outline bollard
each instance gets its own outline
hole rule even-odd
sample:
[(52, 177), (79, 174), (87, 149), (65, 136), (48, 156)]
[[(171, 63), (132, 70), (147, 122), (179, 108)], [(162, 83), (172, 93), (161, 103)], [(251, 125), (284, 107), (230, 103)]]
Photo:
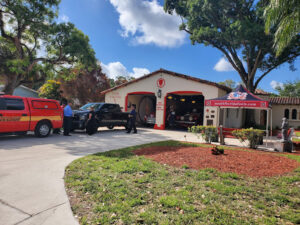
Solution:
[(223, 133), (223, 128), (221, 124), (219, 128), (220, 128), (220, 145), (225, 145), (225, 143)]

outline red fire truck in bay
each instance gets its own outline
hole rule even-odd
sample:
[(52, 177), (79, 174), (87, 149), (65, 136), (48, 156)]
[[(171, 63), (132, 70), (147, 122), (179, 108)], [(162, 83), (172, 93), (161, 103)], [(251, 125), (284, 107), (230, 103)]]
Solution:
[(47, 137), (50, 133), (52, 129), (62, 128), (63, 115), (63, 111), (59, 104), (59, 102), (55, 100), (34, 98), (24, 97), (5, 95), (0, 95), (0, 134), (12, 133), (15, 134), (25, 134), (29, 131), (33, 131), (37, 137)]

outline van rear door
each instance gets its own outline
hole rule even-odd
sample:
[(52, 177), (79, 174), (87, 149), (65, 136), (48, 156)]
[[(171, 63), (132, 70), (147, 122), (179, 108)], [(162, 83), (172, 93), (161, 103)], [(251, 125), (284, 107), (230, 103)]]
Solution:
[(0, 132), (11, 132), (28, 131), (29, 128), (30, 118), (29, 112), (28, 105), (25, 99), (20, 97), (7, 97), (3, 96), (5, 97), (0, 98)]

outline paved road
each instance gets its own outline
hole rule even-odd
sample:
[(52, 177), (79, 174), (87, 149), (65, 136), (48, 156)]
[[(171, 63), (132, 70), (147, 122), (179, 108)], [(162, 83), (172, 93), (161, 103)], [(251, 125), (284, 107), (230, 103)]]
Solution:
[(6, 137), (0, 137), (0, 225), (73, 225), (78, 224), (77, 219), (73, 216), (65, 190), (63, 177), (65, 168), (69, 163), (78, 158), (90, 154), (151, 142), (171, 139), (192, 141), (196, 139), (192, 135), (185, 132), (167, 131), (162, 131), (150, 129), (140, 129), (138, 134), (125, 134), (124, 130), (102, 130), (98, 133), (92, 136), (88, 136), (83, 133), (77, 133), (72, 135), (72, 137), (65, 137), (61, 135), (53, 135), (45, 139), (36, 138), (32, 135), (21, 137), (14, 136)]

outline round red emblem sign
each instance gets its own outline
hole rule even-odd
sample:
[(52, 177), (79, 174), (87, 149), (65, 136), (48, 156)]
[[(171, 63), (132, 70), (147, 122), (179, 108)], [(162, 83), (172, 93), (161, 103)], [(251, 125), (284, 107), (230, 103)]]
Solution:
[(165, 85), (166, 84), (165, 79), (161, 78), (160, 77), (157, 81), (157, 85), (159, 88), (163, 88)]

